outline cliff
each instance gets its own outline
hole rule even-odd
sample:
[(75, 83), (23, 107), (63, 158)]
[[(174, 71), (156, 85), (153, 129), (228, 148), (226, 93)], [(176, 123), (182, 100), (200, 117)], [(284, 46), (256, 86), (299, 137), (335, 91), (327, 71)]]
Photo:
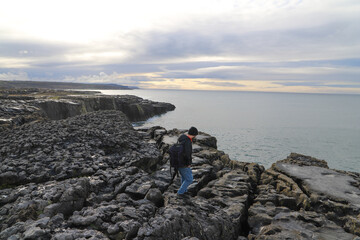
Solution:
[(107, 90), (122, 90), (126, 89), (127, 90), (135, 89), (138, 87), (132, 87), (115, 84), (97, 84), (83, 83), (61, 82), (36, 81), (6, 81), (0, 80), (0, 88), (7, 89), (29, 88), (46, 89), (80, 89)]
[(0, 239), (188, 239), (235, 239), (357, 239), (360, 234), (360, 174), (329, 169), (325, 161), (298, 154), (291, 154), (287, 159), (279, 161), (267, 170), (259, 164), (233, 161), (224, 152), (217, 150), (216, 139), (201, 131), (193, 146), (193, 167), (194, 183), (188, 188), (192, 198), (185, 199), (175, 196), (181, 180), (177, 177), (171, 185), (167, 150), (184, 131), (176, 129), (169, 130), (159, 127), (135, 130), (124, 113), (117, 111), (96, 111), (60, 120), (40, 121), (5, 130), (1, 133), (0, 144), (1, 167), (0, 172)]
[(17, 89), (15, 90), (4, 90), (0, 91), (0, 130), (20, 126), (23, 124), (36, 121), (42, 121), (47, 119), (54, 120), (58, 120), (100, 110), (114, 110), (123, 111), (131, 122), (139, 121), (143, 121), (153, 116), (165, 113), (175, 109), (174, 105), (167, 103), (156, 102), (129, 95), (110, 96), (102, 95), (97, 95), (93, 92), (56, 91), (54, 90), (28, 89)]

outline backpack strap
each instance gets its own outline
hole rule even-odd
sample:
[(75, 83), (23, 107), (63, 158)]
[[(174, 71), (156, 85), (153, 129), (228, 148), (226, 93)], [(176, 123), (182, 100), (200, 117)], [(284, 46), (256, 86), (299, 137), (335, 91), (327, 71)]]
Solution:
[(171, 170), (171, 166), (170, 168), (170, 174), (172, 177), (170, 182), (170, 186), (172, 184), (174, 179), (176, 175), (179, 176), (179, 173), (177, 168), (174, 168), (174, 172), (172, 175)]

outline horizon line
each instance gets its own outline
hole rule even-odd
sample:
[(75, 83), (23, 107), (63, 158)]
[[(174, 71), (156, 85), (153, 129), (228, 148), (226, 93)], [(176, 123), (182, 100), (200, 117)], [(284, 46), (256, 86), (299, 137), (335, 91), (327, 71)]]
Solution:
[[(215, 91), (222, 92), (233, 92), (256, 93), (273, 93), (294, 94), (313, 94), (320, 95), (318, 94), (325, 95), (360, 95), (360, 93), (332, 92), (302, 92), (280, 91), (276, 91), (246, 90), (229, 90), (223, 89), (219, 90), (213, 89), (185, 89), (177, 88), (179, 89), (171, 88), (146, 88), (134, 86), (127, 85), (123, 85), (118, 83), (104, 82), (91, 83), (87, 82), (64, 82), (60, 80), (40, 80), (18, 79), (14, 79), (10, 80), (4, 79), (0, 79), (0, 81), (10, 81), (14, 82), (16, 81), (33, 82), (42, 83), (40, 82), (55, 83), (60, 83), (67, 84), (65, 83), (82, 84), (92, 84), (96, 85), (101, 84), (112, 84), (125, 87), (134, 88), (132, 89), (103, 89), (107, 91), (121, 90), (119, 91), (130, 90), (157, 90), (190, 91), (204, 91), (217, 92)], [(82, 90), (96, 91), (96, 89), (84, 89)], [(100, 91), (104, 91), (102, 90), (97, 90)], [(61, 90), (65, 90), (67, 89), (63, 89)]]

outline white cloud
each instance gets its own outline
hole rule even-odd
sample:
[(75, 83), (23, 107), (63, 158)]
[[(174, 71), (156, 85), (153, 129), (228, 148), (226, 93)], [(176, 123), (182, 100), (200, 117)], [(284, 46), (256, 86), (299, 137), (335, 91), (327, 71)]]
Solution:
[(86, 75), (84, 75), (76, 77), (72, 76), (65, 76), (65, 79), (64, 77), (63, 81), (70, 82), (77, 82), (86, 83), (84, 82), (93, 83), (111, 83), (118, 82), (119, 78), (119, 74), (115, 72), (111, 74), (107, 74), (103, 72), (98, 73), (100, 74)]
[(5, 73), (0, 73), (0, 80), (29, 80), (28, 74), (25, 72), (11, 73), (13, 72), (9, 72)]
[[(301, 67), (287, 65), (294, 62), (345, 59), (358, 59), (360, 55), (360, 29), (357, 24), (360, 20), (360, 1), (356, 0), (235, 0), (185, 0), (179, 1), (157, 0), (150, 1), (140, 0), (127, 1), (107, 0), (78, 1), (67, 0), (59, 1), (37, 0), (13, 0), (0, 3), (0, 71), (7, 78), (11, 72), (27, 71), (29, 79), (41, 79), (86, 82), (113, 82), (126, 85), (147, 84), (151, 81), (161, 81), (173, 77), (178, 79), (205, 78), (227, 81), (241, 79), (263, 81), (283, 80), (288, 79), (322, 81), (326, 78), (341, 81), (341, 77), (354, 83), (360, 67), (332, 66)], [(209, 66), (184, 68), (170, 71), (165, 67), (172, 64), (208, 62), (214, 62)], [(259, 66), (241, 66), (240, 62), (247, 63), (259, 63)], [(132, 64), (132, 70), (123, 70), (126, 64)], [(276, 63), (274, 67), (266, 67), (266, 63)], [(149, 71), (145, 65), (152, 65), (153, 71)], [(226, 65), (232, 62), (238, 62), (236, 66)]]
[[(13, 0), (0, 3), (0, 29), (6, 29), (11, 32), (14, 37), (24, 36), (30, 38), (82, 42), (102, 41), (119, 35), (135, 31), (156, 31), (163, 30), (168, 31), (175, 28), (190, 28), (195, 25), (210, 26), (209, 23), (219, 22), (224, 28), (235, 28), (239, 31), (258, 31), (278, 29), (290, 29), (324, 24), (333, 19), (346, 19), (356, 16), (359, 8), (358, 1), (343, 1), (329, 0), (325, 1), (317, 0), (256, 0), (252, 1), (230, 0), (185, 0), (179, 1), (157, 0), (150, 1), (142, 0), (127, 1), (107, 0), (95, 0), (91, 1), (79, 0), (75, 1), (69, 0), (58, 1), (38, 0)], [(205, 32), (212, 29), (203, 29)]]
[(90, 83), (114, 83), (122, 85), (131, 86), (143, 86), (143, 84), (145, 84), (150, 81), (162, 81), (164, 80), (157, 78), (159, 77), (156, 73), (128, 74), (123, 74), (115, 72), (108, 74), (104, 72), (100, 72), (99, 74), (86, 75), (82, 75), (77, 77), (71, 76), (65, 76), (61, 81), (69, 82)]

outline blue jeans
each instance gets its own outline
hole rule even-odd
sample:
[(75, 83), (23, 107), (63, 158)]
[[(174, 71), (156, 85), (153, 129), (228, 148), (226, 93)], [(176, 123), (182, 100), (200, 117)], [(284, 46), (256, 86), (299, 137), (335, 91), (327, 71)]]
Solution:
[(183, 167), (185, 168), (179, 168), (178, 171), (180, 172), (181, 178), (181, 186), (178, 191), (177, 193), (179, 194), (183, 194), (188, 191), (187, 190), (188, 186), (193, 182), (193, 177), (191, 168), (187, 167)]

